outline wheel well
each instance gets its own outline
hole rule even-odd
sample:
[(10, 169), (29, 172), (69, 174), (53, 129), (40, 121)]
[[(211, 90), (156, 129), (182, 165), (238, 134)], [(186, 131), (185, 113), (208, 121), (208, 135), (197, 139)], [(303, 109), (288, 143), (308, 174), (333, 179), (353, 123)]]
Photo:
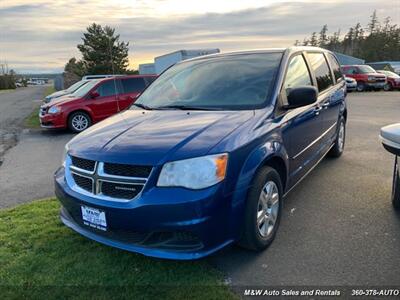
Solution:
[(76, 110), (72, 111), (68, 114), (67, 120), (67, 124), (69, 123), (70, 119), (70, 118), (72, 115), (73, 114), (77, 112), (81, 112), (84, 113), (89, 116), (91, 122), (93, 122), (92, 118), (89, 112), (86, 111), (81, 109)]
[(283, 159), (279, 157), (275, 156), (270, 158), (265, 161), (264, 166), (269, 166), (273, 168), (279, 173), (281, 180), (283, 188), (283, 191), (285, 191), (287, 182), (287, 172), (285, 163)]

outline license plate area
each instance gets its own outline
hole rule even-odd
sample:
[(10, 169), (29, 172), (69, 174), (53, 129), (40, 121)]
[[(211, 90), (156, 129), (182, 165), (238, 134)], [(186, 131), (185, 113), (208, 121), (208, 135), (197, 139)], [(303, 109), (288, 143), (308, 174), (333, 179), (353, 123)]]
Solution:
[(94, 228), (99, 230), (106, 231), (107, 229), (106, 215), (105, 212), (99, 209), (93, 208), (86, 206), (81, 206), (82, 220), (84, 225)]

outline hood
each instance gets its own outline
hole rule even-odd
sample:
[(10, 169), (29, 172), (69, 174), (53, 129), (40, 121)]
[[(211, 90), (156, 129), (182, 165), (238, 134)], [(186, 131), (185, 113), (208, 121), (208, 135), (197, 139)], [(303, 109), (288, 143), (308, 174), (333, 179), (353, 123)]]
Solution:
[(59, 105), (73, 100), (80, 99), (78, 98), (77, 98), (71, 94), (67, 95), (64, 95), (57, 98), (51, 99), (51, 102), (49, 102), (43, 105), (42, 107), (48, 108), (54, 105)]
[(386, 78), (386, 75), (379, 73), (375, 72), (371, 72), (369, 73), (365, 73), (364, 75), (377, 77), (378, 78)]
[(69, 153), (80, 157), (100, 161), (154, 166), (170, 161), (206, 155), (210, 149), (252, 117), (254, 116), (254, 111), (187, 111), (177, 110), (159, 111), (129, 110), (103, 121), (75, 137), (69, 144)]
[(51, 94), (45, 97), (46, 100), (49, 100), (60, 97), (69, 93), (68, 92), (67, 90), (60, 90), (62, 91), (58, 91)]

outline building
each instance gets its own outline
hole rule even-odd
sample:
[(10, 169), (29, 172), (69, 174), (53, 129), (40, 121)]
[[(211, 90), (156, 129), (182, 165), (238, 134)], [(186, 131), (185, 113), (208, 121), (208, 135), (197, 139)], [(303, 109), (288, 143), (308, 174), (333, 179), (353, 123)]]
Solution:
[(140, 64), (139, 67), (139, 74), (147, 75), (152, 74), (156, 74), (155, 68), (155, 64), (153, 63), (148, 63), (144, 64)]
[(369, 65), (376, 70), (384, 70), (393, 71), (398, 74), (400, 74), (400, 61), (383, 61), (379, 62), (368, 62), (367, 64)]
[(360, 65), (365, 64), (365, 60), (351, 56), (343, 54), (338, 52), (334, 52), (338, 59), (340, 64), (343, 65)]
[(196, 57), (206, 55), (219, 53), (221, 51), (216, 48), (214, 49), (207, 49), (185, 50), (180, 50), (176, 51), (163, 55), (154, 58), (154, 64), (143, 64), (139, 65), (139, 74), (159, 74), (177, 62)]

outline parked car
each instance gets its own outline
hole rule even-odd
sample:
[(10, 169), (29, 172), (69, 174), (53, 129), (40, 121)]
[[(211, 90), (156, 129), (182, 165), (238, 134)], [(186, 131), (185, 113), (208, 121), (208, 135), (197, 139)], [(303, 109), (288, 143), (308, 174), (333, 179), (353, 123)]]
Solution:
[(88, 80), (82, 80), (75, 83), (68, 88), (67, 89), (58, 91), (51, 94), (45, 97), (44, 102), (44, 103), (48, 103), (52, 101), (54, 99), (67, 95), (72, 94), (84, 85), (90, 81)]
[(128, 110), (94, 126), (67, 143), (63, 165), (55, 174), (56, 195), (62, 204), (61, 219), (64, 224), (86, 237), (108, 245), (151, 256), (174, 259), (196, 259), (210, 254), (233, 242), (254, 250), (264, 250), (274, 239), (281, 219), (283, 199), (327, 154), (338, 158), (344, 151), (347, 113), (345, 98), (345, 84), (338, 61), (332, 52), (317, 47), (295, 47), (287, 49), (260, 50), (205, 56), (180, 62), (167, 70), (150, 86)]
[(400, 149), (400, 123), (394, 124), (386, 126), (381, 129), (380, 137), (383, 145), (386, 150), (395, 155), (394, 167), (392, 187), (392, 195), (391, 195), (393, 207), (397, 210), (400, 210), (400, 169), (399, 165)]
[(133, 75), (131, 76), (123, 76), (98, 80), (92, 80), (88, 82), (72, 94), (55, 99), (52, 102), (42, 105), (39, 114), (41, 126), (44, 128), (68, 128), (74, 132), (80, 132), (86, 129), (93, 124), (98, 122), (129, 107), (135, 101), (138, 96), (156, 77), (147, 75)]
[(354, 79), (350, 77), (345, 76), (346, 86), (347, 91), (350, 92), (355, 91), (357, 88), (357, 81)]
[(385, 91), (389, 91), (395, 89), (400, 89), (400, 76), (397, 74), (393, 72), (385, 70), (379, 70), (376, 72), (386, 75), (387, 79), (387, 82), (384, 88)]
[(341, 67), (343, 72), (347, 78), (348, 77), (354, 78), (357, 82), (357, 91), (361, 92), (367, 90), (382, 90), (386, 83), (386, 75), (378, 73), (371, 67), (367, 65), (345, 65)]

